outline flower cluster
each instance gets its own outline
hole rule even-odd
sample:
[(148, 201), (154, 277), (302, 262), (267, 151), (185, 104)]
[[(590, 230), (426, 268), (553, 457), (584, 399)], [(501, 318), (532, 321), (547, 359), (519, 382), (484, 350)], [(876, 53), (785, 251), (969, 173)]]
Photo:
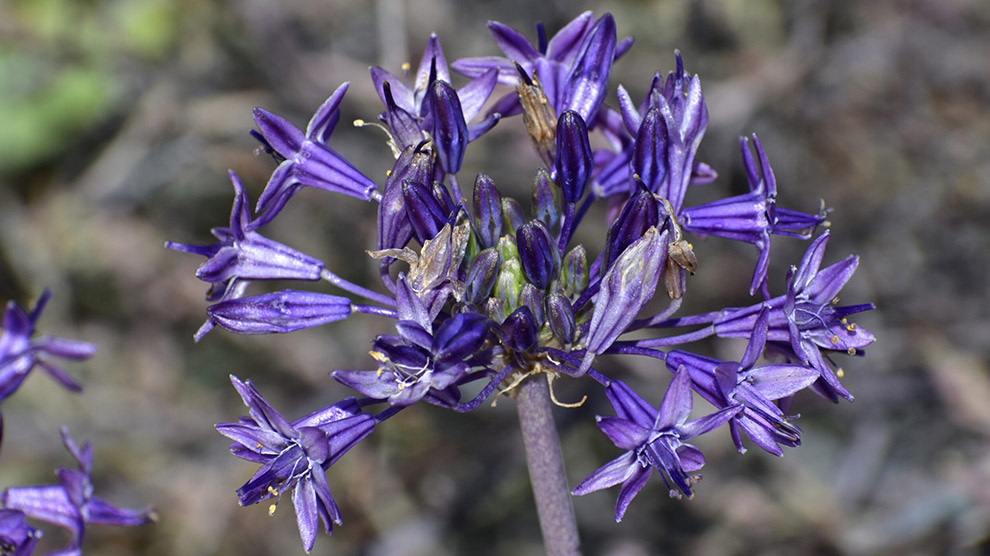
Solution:
[[(540, 24), (535, 46), (516, 30), (495, 21), (487, 26), (504, 55), (447, 61), (436, 36), (431, 37), (411, 83), (378, 66), (370, 72), (384, 109), (375, 124), (385, 130), (395, 159), (383, 183), (375, 184), (329, 146), (346, 83), (334, 92), (303, 130), (264, 109), (255, 109), (256, 136), (278, 164), (252, 213), (244, 187), (232, 173), (235, 195), (229, 226), (212, 231), (219, 241), (205, 246), (169, 243), (168, 247), (208, 257), (196, 275), (210, 284), (208, 318), (197, 339), (216, 326), (241, 335), (286, 332), (367, 314), (394, 320), (394, 332), (372, 339), (373, 370), (334, 370), (332, 377), (360, 394), (289, 423), (247, 382), (232, 378), (251, 416), (216, 428), (234, 441), (232, 453), (262, 466), (238, 492), (241, 505), (275, 498), (291, 488), (304, 549), (312, 549), (320, 516), (327, 532), (341, 520), (324, 475), (327, 468), (382, 422), (420, 401), (459, 412), (472, 411), (494, 393), (512, 395), (517, 385), (533, 376), (585, 378), (601, 384), (617, 415), (597, 418), (600, 429), (624, 454), (581, 481), (572, 493), (584, 494), (622, 483), (614, 516), (618, 521), (655, 469), (674, 497), (689, 496), (705, 457), (688, 440), (726, 424), (739, 451), (744, 451), (743, 435), (768, 452), (781, 456), (781, 446), (799, 446), (801, 432), (788, 412), (793, 395), (806, 387), (832, 401), (853, 396), (839, 383), (833, 353), (857, 354), (875, 339), (846, 318), (873, 305), (836, 306), (834, 299), (856, 268), (856, 255), (821, 269), (830, 232), (821, 233), (810, 244), (800, 264), (789, 271), (784, 294), (771, 295), (767, 278), (771, 239), (775, 234), (810, 240), (826, 221), (827, 209), (806, 213), (777, 206), (777, 184), (766, 152), (756, 136), (740, 139), (741, 157), (750, 192), (699, 205), (690, 205), (690, 187), (717, 180), (715, 169), (695, 158), (709, 120), (699, 77), (686, 72), (680, 52), (667, 76), (656, 73), (639, 103), (620, 85), (617, 109), (605, 104), (613, 64), (631, 47), (632, 39), (618, 40), (613, 16), (580, 15), (549, 39)], [(381, 286), (376, 290), (343, 280), (317, 259), (259, 234), (299, 188), (309, 186), (378, 204), (378, 237), (368, 254), (379, 262)], [(717, 236), (754, 245), (759, 253), (748, 291), (759, 299), (751, 306), (676, 317), (698, 263), (690, 236)], [(458, 180), (467, 147), (497, 123), (518, 113), (543, 164), (533, 172), (531, 209), (502, 194), (489, 175), (478, 173), (466, 197)], [(596, 364), (602, 354), (628, 354), (661, 360), (673, 375), (657, 408)], [(713, 336), (750, 339), (740, 361), (722, 361), (680, 349), (685, 344)], [(595, 255), (571, 240), (595, 202), (606, 204), (605, 248)], [(295, 290), (246, 295), (249, 281), (287, 280), (329, 281), (342, 295)], [(706, 414), (689, 421), (695, 393), (711, 405)], [(667, 298), (659, 313), (641, 315), (654, 296)], [(478, 381), (483, 387), (473, 399), (464, 398), (460, 388)], [(451, 67), (471, 79), (458, 89), (452, 84)], [(646, 329), (658, 332), (648, 339), (628, 339), (627, 333)], [(604, 148), (592, 148), (592, 132), (602, 135)]]
[[(89, 441), (79, 448), (63, 426), (61, 433), (63, 443), (78, 465), (78, 469), (57, 469), (58, 484), (23, 487), (8, 487), (0, 493), (0, 553), (27, 556), (32, 554), (43, 533), (25, 521), (29, 518), (52, 524), (67, 530), (71, 536), (70, 545), (56, 554), (80, 554), (86, 524), (91, 523), (130, 526), (148, 523), (156, 518), (151, 510), (121, 509), (94, 495), (90, 479), (92, 464), (92, 449)], [(14, 302), (8, 304), (3, 316), (3, 331), (0, 337), (0, 403), (16, 391), (33, 368), (39, 367), (69, 390), (78, 392), (82, 387), (48, 358), (59, 357), (71, 360), (83, 360), (95, 353), (97, 347), (88, 343), (47, 336), (34, 338), (36, 321), (52, 294), (46, 290), (29, 314)]]

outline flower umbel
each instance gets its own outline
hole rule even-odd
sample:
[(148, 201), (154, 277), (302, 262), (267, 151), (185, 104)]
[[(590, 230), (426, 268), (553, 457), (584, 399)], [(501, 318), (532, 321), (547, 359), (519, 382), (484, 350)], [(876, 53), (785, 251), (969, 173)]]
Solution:
[[(305, 134), (276, 114), (256, 109), (257, 135), (278, 162), (252, 216), (245, 189), (234, 176), (235, 200), (229, 228), (216, 228), (217, 244), (198, 246), (169, 243), (170, 247), (208, 257), (196, 275), (212, 285), (208, 319), (197, 338), (215, 325), (239, 334), (281, 333), (371, 315), (387, 319), (390, 330), (370, 339), (373, 370), (332, 370), (331, 377), (365, 397), (349, 398), (293, 422), (286, 421), (247, 381), (231, 378), (252, 416), (216, 428), (234, 441), (233, 454), (262, 465), (256, 475), (236, 492), (242, 505), (275, 499), (291, 489), (304, 549), (313, 549), (319, 519), (327, 532), (341, 519), (324, 474), (333, 463), (380, 424), (421, 401), (459, 413), (475, 410), (494, 394), (517, 398), (527, 456), (548, 553), (573, 553), (577, 548), (576, 525), (548, 526), (550, 520), (573, 520), (555, 429), (547, 422), (552, 391), (533, 381), (570, 377), (602, 387), (617, 416), (597, 418), (600, 430), (625, 453), (580, 482), (572, 493), (583, 494), (621, 484), (614, 518), (620, 519), (655, 470), (674, 497), (691, 496), (705, 457), (688, 441), (727, 424), (737, 449), (743, 452), (742, 434), (773, 455), (800, 444), (800, 431), (788, 411), (795, 395), (807, 387), (832, 400), (852, 397), (835, 376), (832, 352), (860, 353), (875, 338), (846, 318), (873, 305), (834, 306), (833, 298), (849, 279), (859, 260), (853, 255), (820, 271), (829, 231), (814, 239), (799, 266), (791, 268), (784, 295), (769, 295), (770, 235), (809, 240), (829, 211), (807, 214), (777, 207), (778, 185), (763, 146), (755, 135), (740, 140), (748, 193), (692, 205), (691, 186), (714, 182), (718, 172), (695, 157), (710, 120), (699, 76), (686, 72), (679, 51), (666, 78), (657, 70), (639, 103), (620, 85), (617, 109), (606, 104), (613, 64), (631, 47), (632, 39), (617, 40), (615, 18), (586, 12), (550, 38), (540, 23), (535, 44), (501, 22), (487, 25), (503, 55), (447, 61), (436, 35), (430, 37), (414, 75), (399, 77), (377, 66), (371, 69), (372, 83), (385, 108), (378, 116), (391, 155), (376, 184), (327, 146), (347, 83), (336, 90), (314, 116)], [(342, 279), (320, 261), (259, 235), (302, 185), (377, 203), (377, 240), (367, 242), (368, 255), (377, 261), (381, 284), (365, 287)], [(701, 315), (677, 316), (692, 276), (710, 265), (691, 245), (691, 236), (711, 236), (755, 245), (759, 253), (747, 290), (763, 299), (746, 308), (715, 308)], [(521, 114), (520, 137), (529, 136), (542, 164), (527, 173), (533, 209), (507, 195), (488, 173), (478, 172), (466, 197), (458, 183), (483, 135), (497, 121)], [(673, 374), (656, 409), (609, 371), (601, 355), (636, 355), (664, 361)], [(724, 361), (681, 349), (685, 344), (711, 337), (748, 338), (746, 353), (737, 361)], [(333, 294), (290, 289), (246, 295), (248, 284), (284, 279), (328, 282), (340, 291)], [(480, 115), (497, 82), (516, 87)], [(595, 231), (584, 216), (601, 201), (606, 224)], [(595, 234), (601, 239), (598, 253), (575, 241)], [(692, 421), (695, 392), (710, 406)], [(458, 88), (451, 67), (470, 79)], [(761, 361), (765, 352), (784, 361)]]

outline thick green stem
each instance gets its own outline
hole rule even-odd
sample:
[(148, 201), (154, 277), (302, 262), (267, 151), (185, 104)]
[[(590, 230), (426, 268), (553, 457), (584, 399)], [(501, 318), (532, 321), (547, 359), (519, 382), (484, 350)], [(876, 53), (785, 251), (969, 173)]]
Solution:
[(545, 375), (541, 373), (525, 380), (518, 389), (517, 397), (518, 411), (529, 471), (546, 551), (549, 556), (572, 556), (580, 554), (580, 543), (557, 431), (553, 418), (549, 387)]

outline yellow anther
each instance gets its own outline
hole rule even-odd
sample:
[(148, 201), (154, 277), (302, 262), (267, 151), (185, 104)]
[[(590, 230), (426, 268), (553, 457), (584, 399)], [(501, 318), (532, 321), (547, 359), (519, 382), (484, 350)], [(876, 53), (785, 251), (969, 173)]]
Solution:
[(836, 372), (836, 376), (839, 378), (845, 377), (844, 376), (844, 371), (842, 368), (838, 368)]
[(849, 331), (854, 331), (856, 328), (856, 324), (854, 323), (849, 323), (848, 325), (847, 323), (846, 330)]
[(277, 508), (277, 505), (278, 504), (274, 503), (269, 506), (268, 511), (269, 516), (273, 516)]
[(261, 449), (263, 446), (263, 444), (259, 442), (255, 444), (255, 446), (257, 449)]
[(847, 319), (848, 318), (844, 317), (840, 319), (840, 323), (844, 324), (842, 325), (847, 325), (848, 323)]
[(403, 71), (407, 71), (411, 69), (411, 65), (409, 62), (405, 62), (400, 66)]
[(274, 496), (278, 496), (279, 494), (278, 490), (271, 486), (268, 486), (267, 491), (269, 493), (273, 495)]
[(839, 341), (840, 340), (838, 336), (837, 335), (833, 335), (830, 340), (832, 344), (837, 344)]
[(352, 124), (356, 127), (362, 127), (366, 125), (366, 122), (362, 119), (355, 119)]
[(856, 355), (857, 353), (857, 349), (855, 348), (849, 348), (846, 352), (850, 355)]

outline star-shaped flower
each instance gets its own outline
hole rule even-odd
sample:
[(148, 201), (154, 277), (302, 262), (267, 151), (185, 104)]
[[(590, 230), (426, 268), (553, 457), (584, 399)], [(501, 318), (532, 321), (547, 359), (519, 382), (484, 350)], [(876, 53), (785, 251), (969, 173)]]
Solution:
[(667, 353), (666, 364), (670, 370), (687, 369), (698, 392), (716, 407), (724, 408), (740, 405), (744, 408), (730, 420), (730, 429), (734, 443), (741, 454), (745, 452), (740, 435), (740, 429), (754, 442), (769, 453), (779, 456), (784, 455), (779, 445), (800, 446), (800, 429), (791, 423), (781, 409), (773, 402), (790, 396), (814, 383), (819, 377), (819, 371), (808, 365), (777, 363), (756, 366), (766, 344), (770, 310), (765, 306), (757, 316), (747, 349), (739, 362), (726, 362), (677, 350)]
[(36, 322), (51, 296), (51, 292), (46, 290), (38, 300), (33, 310), (29, 313), (12, 301), (8, 303), (3, 314), (2, 325), (3, 329), (0, 335), (0, 402), (15, 392), (33, 368), (38, 366), (59, 383), (71, 391), (79, 391), (83, 389), (67, 373), (48, 358), (55, 357), (77, 361), (87, 359), (95, 353), (96, 346), (89, 343), (48, 336), (34, 338)]
[(349, 84), (345, 83), (338, 87), (317, 111), (309, 122), (305, 133), (284, 118), (261, 108), (254, 108), (254, 118), (266, 145), (283, 159), (270, 178), (257, 204), (257, 210), (264, 213), (258, 226), (271, 220), (300, 187), (309, 186), (370, 201), (374, 196), (376, 184), (328, 146), (329, 139), (339, 118), (338, 108)]
[(92, 465), (92, 446), (88, 441), (80, 449), (70, 437), (67, 429), (63, 427), (61, 433), (64, 445), (78, 464), (78, 469), (57, 469), (59, 484), (8, 488), (0, 496), (4, 509), (23, 512), (26, 516), (62, 527), (72, 533), (72, 540), (65, 553), (70, 554), (80, 549), (87, 523), (97, 523), (124, 526), (135, 526), (154, 521), (157, 517), (151, 509), (136, 510), (118, 508), (101, 498), (94, 495), (90, 477)]
[(705, 461), (699, 449), (685, 441), (710, 431), (723, 424), (742, 409), (738, 406), (730, 407), (691, 421), (687, 421), (693, 406), (690, 374), (681, 368), (674, 376), (663, 398), (659, 410), (655, 409), (621, 381), (612, 381), (606, 390), (617, 417), (597, 417), (599, 427), (617, 447), (628, 451), (595, 471), (573, 489), (572, 494), (583, 495), (622, 483), (615, 511), (615, 521), (620, 521), (631, 501), (644, 486), (655, 469), (669, 488), (671, 497), (692, 496), (691, 486), (699, 479), (689, 474), (701, 469)]
[[(446, 172), (453, 173), (458, 170), (466, 143), (475, 140), (495, 125), (502, 115), (494, 112), (475, 124), (469, 124), (479, 113), (491, 94), (497, 82), (497, 69), (490, 69), (480, 73), (468, 83), (455, 91), (451, 85), (449, 68), (438, 38), (435, 34), (430, 36), (416, 72), (413, 83), (408, 83), (406, 78), (401, 78), (378, 66), (373, 66), (370, 71), (374, 86), (386, 108), (378, 118), (388, 129), (392, 147), (397, 156), (403, 150), (431, 137), (439, 144), (438, 154), (442, 156), (441, 164)], [(457, 132), (459, 149), (444, 148), (443, 144), (450, 141), (444, 138)]]
[[(852, 400), (852, 395), (842, 386), (821, 350), (835, 350), (853, 353), (875, 341), (873, 333), (846, 320), (849, 315), (873, 309), (873, 303), (845, 306), (834, 306), (836, 296), (855, 271), (858, 264), (858, 256), (852, 255), (823, 269), (820, 269), (830, 235), (827, 230), (810, 244), (798, 268), (792, 267), (787, 274), (787, 294), (765, 301), (770, 307), (768, 341), (790, 345), (792, 359), (814, 366), (822, 375), (812, 389), (834, 402), (840, 397)], [(714, 321), (714, 330), (720, 337), (749, 337), (754, 329), (755, 321), (763, 307), (762, 303), (747, 308), (727, 310)]]
[(317, 532), (317, 519), (321, 519), (328, 534), (332, 533), (331, 521), (339, 525), (341, 517), (326, 480), (325, 470), (359, 441), (371, 433), (375, 425), (374, 417), (362, 413), (354, 398), (348, 398), (290, 423), (265, 400), (250, 381), (243, 382), (232, 374), (231, 380), (251, 414), (238, 422), (215, 425), (218, 432), (234, 441), (230, 451), (239, 458), (262, 464), (254, 476), (237, 491), (241, 505), (248, 505), (275, 498), (276, 502), (269, 509), (273, 513), (282, 494), (290, 490), (303, 546), (307, 553), (312, 550)]

